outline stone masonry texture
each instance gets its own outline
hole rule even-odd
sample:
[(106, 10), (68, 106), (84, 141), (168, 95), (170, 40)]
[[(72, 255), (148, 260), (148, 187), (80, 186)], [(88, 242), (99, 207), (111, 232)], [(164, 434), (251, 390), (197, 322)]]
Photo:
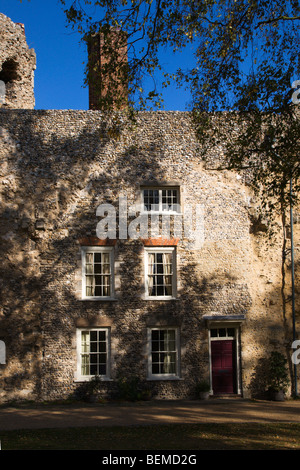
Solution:
[[(78, 326), (105, 326), (111, 328), (112, 346), (112, 380), (121, 373), (128, 377), (139, 376), (141, 381), (146, 381), (147, 360), (145, 347), (147, 327), (177, 325), (181, 333), (181, 380), (150, 382), (155, 396), (163, 398), (179, 398), (192, 396), (197, 379), (209, 376), (208, 328), (206, 319), (223, 316), (232, 319), (245, 318), (240, 324), (241, 374), (243, 394), (251, 394), (256, 370), (260, 360), (274, 344), (278, 347), (285, 347), (280, 302), (280, 245), (268, 246), (268, 236), (263, 232), (252, 233), (249, 214), (252, 208), (251, 192), (236, 173), (206, 169), (198, 153), (199, 149), (189, 114), (178, 112), (147, 112), (138, 114), (136, 122), (128, 121), (123, 113), (106, 116), (97, 111), (48, 111), (0, 110), (2, 213), (0, 232), (2, 259), (2, 309), (0, 313), (0, 333), (7, 346), (7, 364), (2, 367), (2, 399), (14, 396), (54, 399), (72, 395), (80, 385), (74, 381), (76, 365), (75, 331)], [(177, 299), (168, 301), (144, 300), (143, 243), (141, 239), (115, 240), (116, 301), (84, 301), (81, 297), (81, 263), (80, 244), (84, 238), (93, 241), (99, 219), (96, 215), (97, 207), (103, 203), (112, 204), (118, 212), (119, 196), (126, 194), (128, 206), (139, 202), (141, 185), (152, 183), (176, 184), (180, 187), (181, 207), (200, 205), (204, 212), (204, 240), (200, 249), (193, 249), (183, 236), (177, 243)], [(115, 384), (113, 380), (103, 386), (112, 390)]]
[(0, 80), (5, 83), (6, 90), (5, 103), (0, 102), (0, 108), (8, 108), (33, 109), (35, 104), (34, 91), (34, 71), (36, 67), (36, 55), (34, 50), (29, 48), (26, 41), (24, 25), (16, 24), (4, 15), (0, 13)]
[[(181, 112), (140, 112), (132, 122), (124, 112), (34, 110), (1, 108), (0, 113), (0, 161), (1, 209), (0, 231), (1, 259), (0, 292), (0, 340), (6, 344), (6, 364), (0, 364), (0, 402), (14, 399), (49, 400), (62, 399), (79, 394), (83, 384), (76, 379), (77, 350), (76, 345), (76, 329), (110, 327), (111, 337), (110, 380), (102, 383), (102, 394), (115, 397), (119, 378), (138, 378), (142, 387), (150, 389), (153, 397), (159, 399), (194, 398), (196, 382), (211, 378), (209, 328), (235, 326), (237, 333), (237, 392), (245, 397), (258, 396), (263, 390), (263, 362), (273, 349), (291, 353), (286, 331), (290, 334), (291, 325), (290, 310), (284, 319), (281, 304), (281, 237), (270, 242), (264, 227), (255, 223), (256, 201), (244, 176), (231, 171), (216, 169), (222, 150), (213, 151), (203, 160), (190, 113)], [(134, 239), (129, 237), (107, 241), (99, 240), (96, 230), (100, 217), (95, 213), (101, 204), (111, 204), (119, 218), (119, 197), (125, 196), (129, 208), (141, 202), (141, 188), (148, 185), (179, 188), (181, 210), (201, 208), (201, 244), (196, 246), (185, 233), (178, 237), (171, 222), (170, 237), (165, 237), (160, 233)], [(114, 272), (115, 300), (83, 300), (81, 246), (106, 245), (113, 247), (115, 260)], [(176, 380), (147, 380), (147, 329), (152, 327), (177, 327), (180, 332), (180, 377)], [(145, 282), (144, 253), (147, 246), (171, 246), (176, 249), (176, 272), (177, 294), (175, 299), (161, 301), (145, 299)], [(295, 223), (295, 258), (299, 267), (299, 224)], [(138, 213), (126, 215), (128, 227)], [(28, 60), (33, 68), (32, 56), (29, 52)], [(6, 22), (8, 33), (13, 26)], [(22, 32), (15, 27), (17, 38)], [(295, 280), (299, 284), (299, 270)]]

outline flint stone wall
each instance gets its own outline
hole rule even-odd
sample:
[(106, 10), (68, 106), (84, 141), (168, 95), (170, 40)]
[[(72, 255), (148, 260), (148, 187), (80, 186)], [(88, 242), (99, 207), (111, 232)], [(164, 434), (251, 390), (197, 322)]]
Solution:
[(34, 90), (34, 71), (36, 68), (36, 55), (34, 50), (29, 48), (26, 39), (24, 26), (20, 24), (14, 23), (11, 19), (0, 13), (0, 78), (1, 82), (5, 84), (5, 95), (4, 100), (0, 98), (0, 108), (25, 109), (33, 109), (35, 105)]
[[(1, 277), (2, 307), (0, 313), (0, 339), (6, 343), (7, 363), (1, 366), (1, 401), (16, 398), (50, 399), (65, 398), (79, 390), (81, 384), (75, 381), (76, 359), (75, 333), (78, 326), (110, 326), (112, 352), (111, 381), (103, 384), (106, 394), (114, 393), (118, 375), (129, 377), (137, 376), (150, 387), (156, 398), (185, 398), (193, 396), (195, 383), (201, 378), (209, 376), (209, 351), (207, 319), (223, 317), (233, 319), (245, 318), (240, 324), (241, 335), (239, 356), (241, 361), (240, 379), (244, 396), (254, 394), (253, 381), (260, 360), (274, 343), (279, 348), (284, 343), (280, 299), (280, 244), (268, 247), (266, 234), (262, 232), (252, 233), (250, 216), (253, 206), (253, 196), (240, 175), (226, 171), (218, 171), (207, 168), (201, 158), (190, 114), (178, 112), (147, 112), (138, 114), (136, 122), (128, 121), (125, 114), (117, 113), (108, 116), (96, 111), (42, 111), (0, 110), (0, 180), (2, 188), (0, 235), (2, 258)], [(115, 277), (116, 301), (85, 301), (81, 299), (81, 269), (80, 238), (95, 237), (97, 223), (96, 208), (103, 203), (110, 203), (118, 209), (118, 197), (125, 194), (130, 205), (140, 201), (140, 186), (146, 183), (179, 184), (182, 209), (197, 204), (203, 207), (204, 241), (200, 249), (194, 249), (184, 236), (177, 243), (177, 299), (162, 302), (144, 299), (144, 245), (140, 239), (117, 240), (115, 251), (116, 268)], [(146, 349), (147, 327), (174, 325), (180, 327), (181, 363), (181, 380), (147, 382), (147, 356)]]

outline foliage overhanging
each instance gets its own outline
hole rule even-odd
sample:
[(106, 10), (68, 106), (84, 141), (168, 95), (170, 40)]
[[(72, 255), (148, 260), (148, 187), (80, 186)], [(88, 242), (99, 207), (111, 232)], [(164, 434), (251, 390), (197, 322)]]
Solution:
[[(162, 106), (162, 97), (155, 87), (147, 95), (143, 87), (143, 77), (154, 77), (159, 70), (163, 79), (163, 87), (169, 85), (171, 81), (190, 89), (192, 98), (190, 105), (200, 139), (205, 147), (222, 143), (229, 167), (239, 169), (247, 167), (253, 170), (253, 185), (268, 202), (268, 208), (271, 212), (276, 205), (282, 211), (292, 201), (288, 185), (292, 179), (294, 184), (293, 198), (296, 199), (299, 188), (299, 142), (300, 128), (297, 114), (299, 107), (291, 98), (296, 95), (292, 85), (300, 76), (299, 32), (300, 12), (299, 0), (287, 0), (283, 2), (276, 0), (176, 0), (169, 2), (162, 0), (61, 0), (69, 25), (78, 28), (84, 38), (91, 32), (102, 30), (106, 35), (113, 27), (126, 32), (128, 47), (128, 61), (126, 73), (129, 90), (129, 108), (142, 109)], [(174, 73), (163, 70), (159, 54), (163, 47), (175, 52), (193, 47), (194, 51), (194, 62), (188, 70), (179, 69)], [(122, 67), (113, 54), (108, 66), (114, 72)], [(112, 91), (111, 98), (118, 95)], [(235, 132), (227, 132), (231, 127)], [(106, 104), (111, 105), (109, 99)]]

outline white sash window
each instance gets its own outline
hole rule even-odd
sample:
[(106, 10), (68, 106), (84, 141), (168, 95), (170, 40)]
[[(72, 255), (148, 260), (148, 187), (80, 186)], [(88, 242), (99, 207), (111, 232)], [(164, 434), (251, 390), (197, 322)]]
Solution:
[(110, 332), (109, 328), (101, 328), (97, 329), (77, 329), (77, 380), (87, 380), (95, 376), (99, 376), (104, 379), (108, 379), (110, 375)]
[(145, 259), (146, 297), (148, 298), (165, 299), (176, 298), (176, 251), (174, 247), (169, 247), (167, 248), (145, 248)]
[(114, 297), (114, 272), (113, 247), (84, 247), (82, 250), (82, 295), (84, 299), (102, 299), (104, 298), (109, 299)]

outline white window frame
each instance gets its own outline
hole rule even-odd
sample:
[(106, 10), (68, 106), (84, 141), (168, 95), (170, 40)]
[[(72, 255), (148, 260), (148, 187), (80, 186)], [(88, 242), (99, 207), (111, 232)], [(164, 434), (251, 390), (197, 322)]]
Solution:
[[(180, 202), (180, 191), (178, 186), (146, 186), (142, 188), (141, 189), (141, 204), (142, 208), (141, 212), (149, 214), (179, 214), (181, 213)], [(171, 190), (176, 191), (177, 195), (177, 210), (163, 210), (162, 193), (165, 189), (166, 191)], [(158, 191), (159, 201), (159, 206), (158, 210), (147, 209), (147, 208), (144, 202), (144, 191), (146, 191), (147, 190), (154, 190)]]
[[(148, 380), (176, 380), (180, 379), (180, 332), (178, 327), (161, 326), (159, 327), (154, 327), (148, 328), (147, 333), (147, 345), (148, 367)], [(153, 358), (152, 353), (163, 353), (162, 349), (157, 351), (152, 351), (152, 332), (156, 330), (156, 331), (171, 330), (175, 332), (175, 343), (176, 347), (175, 354), (176, 354), (175, 365), (176, 371), (173, 373), (153, 373), (152, 368), (153, 363), (151, 358)]]
[[(82, 264), (82, 299), (87, 300), (107, 300), (114, 299), (115, 295), (114, 286), (114, 247), (109, 247), (86, 246), (81, 248)], [(110, 253), (110, 296), (86, 296), (86, 253)]]
[[(76, 345), (77, 361), (77, 365), (75, 377), (76, 381), (88, 381), (97, 375), (103, 380), (110, 380), (111, 368), (111, 337), (110, 328), (105, 327), (97, 328), (77, 328), (76, 333)], [(82, 357), (84, 353), (82, 351), (82, 331), (90, 332), (95, 331), (99, 332), (104, 331), (106, 334), (106, 374), (100, 375), (102, 374), (97, 374), (93, 375), (89, 374), (86, 375), (82, 373)], [(90, 351), (85, 353), (90, 355)]]
[[(176, 247), (172, 246), (173, 247), (145, 247), (145, 256), (144, 260), (145, 270), (145, 298), (153, 300), (166, 300), (175, 299), (177, 295), (177, 279), (176, 256)], [(160, 296), (149, 295), (149, 254), (157, 254), (161, 254), (166, 253), (172, 253), (172, 295), (158, 295)]]

